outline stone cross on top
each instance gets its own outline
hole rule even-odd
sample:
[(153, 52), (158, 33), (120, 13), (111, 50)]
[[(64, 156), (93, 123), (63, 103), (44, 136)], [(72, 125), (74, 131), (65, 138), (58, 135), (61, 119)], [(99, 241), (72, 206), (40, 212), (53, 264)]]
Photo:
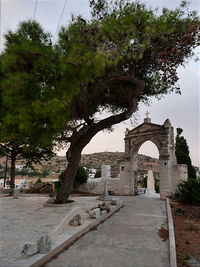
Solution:
[(145, 114), (146, 116), (147, 119), (149, 114), (150, 114), (147, 110)]
[(150, 114), (147, 110), (145, 114), (146, 116), (146, 118), (144, 118), (144, 122), (147, 123), (151, 123), (151, 119), (147, 116)]

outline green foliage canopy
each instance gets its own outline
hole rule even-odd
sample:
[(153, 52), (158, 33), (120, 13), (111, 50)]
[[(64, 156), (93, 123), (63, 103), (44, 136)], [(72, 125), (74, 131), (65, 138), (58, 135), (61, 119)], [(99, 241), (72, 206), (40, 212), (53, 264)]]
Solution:
[(59, 66), (59, 58), (52, 46), (49, 33), (45, 33), (39, 24), (32, 21), (20, 23), (17, 32), (9, 32), (5, 35), (6, 39), (5, 50), (1, 56), (1, 69), (2, 77), (0, 91), (1, 106), (0, 107), (0, 139), (1, 143), (14, 142), (21, 142), (35, 145), (39, 143), (47, 145), (50, 143), (52, 135), (56, 130), (64, 125), (67, 114), (67, 105), (70, 99), (60, 94), (59, 89), (59, 80), (61, 76), (61, 72)]
[(191, 178), (196, 178), (196, 173), (195, 169), (192, 165), (191, 159), (189, 153), (189, 147), (188, 147), (186, 139), (182, 136), (180, 136), (183, 131), (181, 128), (177, 128), (177, 132), (175, 148), (175, 152), (178, 164), (186, 164), (188, 168), (188, 177)]
[(102, 170), (98, 169), (95, 174), (94, 178), (98, 178), (101, 177), (101, 171)]
[(90, 1), (93, 16), (91, 20), (85, 20), (81, 16), (73, 17), (69, 26), (60, 30), (58, 47), (62, 51), (63, 57), (63, 64), (65, 64), (65, 79), (73, 81), (75, 87), (78, 80), (79, 93), (71, 103), (71, 118), (88, 121), (94, 118), (94, 114), (100, 110), (108, 108), (111, 111), (117, 111), (126, 109), (130, 104), (129, 102), (131, 89), (132, 77), (136, 77), (145, 83), (145, 88), (136, 101), (148, 101), (151, 96), (161, 97), (163, 95), (173, 91), (180, 93), (180, 89), (178, 83), (177, 68), (185, 63), (193, 54), (193, 49), (199, 45), (199, 19), (193, 11), (187, 16), (184, 12), (182, 7), (173, 10), (163, 9), (162, 14), (158, 16), (155, 11), (147, 9), (145, 5), (137, 1), (132, 3), (128, 1), (117, 1), (110, 7), (105, 0), (99, 1)]
[(59, 66), (59, 57), (51, 43), (50, 35), (44, 31), (40, 25), (34, 21), (21, 22), (18, 28), (15, 32), (9, 31), (5, 36), (6, 40), (5, 49), (0, 56), (1, 63), (0, 68), (1, 79), (0, 86), (0, 155), (11, 157), (11, 186), (14, 187), (15, 165), (15, 161), (18, 156), (25, 158), (30, 166), (34, 162), (38, 162), (42, 159), (47, 159), (53, 155), (53, 150), (54, 140), (59, 130), (65, 125), (68, 114), (68, 104), (70, 101), (70, 94), (60, 93), (60, 82), (62, 73)]
[[(67, 27), (63, 27), (60, 32), (57, 48), (62, 55), (63, 85), (63, 91), (67, 90), (71, 85), (71, 90), (77, 92), (70, 103), (70, 113), (69, 120), (62, 132), (61, 139), (65, 143), (69, 143), (67, 154), (68, 165), (65, 178), (56, 198), (56, 203), (64, 203), (69, 195), (80, 160), (80, 156), (83, 149), (98, 132), (104, 129), (111, 129), (112, 125), (119, 123), (130, 118), (137, 109), (139, 102), (148, 102), (152, 96), (159, 98), (173, 91), (180, 93), (177, 70), (179, 66), (183, 66), (192, 57), (194, 49), (200, 44), (199, 18), (195, 12), (186, 13), (184, 3), (178, 8), (174, 10), (165, 9), (159, 14), (154, 10), (149, 9), (138, 1), (133, 2), (127, 1), (111, 1), (111, 5), (105, 0), (90, 0), (92, 14), (91, 19), (87, 20), (80, 16), (72, 18), (71, 22)], [(99, 120), (98, 113), (103, 111), (109, 111), (113, 114), (104, 119)]]
[(182, 181), (178, 186), (175, 196), (180, 200), (188, 204), (193, 205), (200, 206), (200, 180), (198, 179), (191, 178), (186, 181)]

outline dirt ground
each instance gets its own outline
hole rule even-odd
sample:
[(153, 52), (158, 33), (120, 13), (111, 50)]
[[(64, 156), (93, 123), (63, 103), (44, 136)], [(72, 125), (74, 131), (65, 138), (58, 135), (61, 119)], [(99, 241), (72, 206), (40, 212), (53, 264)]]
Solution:
[(200, 207), (186, 205), (177, 201), (173, 200), (171, 203), (172, 213), (174, 225), (175, 237), (176, 247), (177, 259), (177, 263), (178, 267), (186, 266), (191, 267), (195, 266), (196, 267), (200, 267)]

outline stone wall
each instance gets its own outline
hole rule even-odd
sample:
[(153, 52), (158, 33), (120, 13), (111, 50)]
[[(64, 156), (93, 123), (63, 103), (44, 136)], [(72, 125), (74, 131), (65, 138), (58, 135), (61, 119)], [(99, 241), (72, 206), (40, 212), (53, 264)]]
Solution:
[[(103, 194), (104, 190), (104, 179), (102, 178), (97, 178), (93, 179), (88, 179), (87, 183), (80, 185), (77, 189), (78, 192), (87, 193), (99, 194)], [(107, 178), (108, 184), (108, 190), (110, 194), (115, 195), (119, 195), (119, 178)]]
[(108, 191), (110, 195), (118, 195), (120, 194), (119, 189), (119, 185), (120, 179), (118, 178), (109, 178), (108, 181)]

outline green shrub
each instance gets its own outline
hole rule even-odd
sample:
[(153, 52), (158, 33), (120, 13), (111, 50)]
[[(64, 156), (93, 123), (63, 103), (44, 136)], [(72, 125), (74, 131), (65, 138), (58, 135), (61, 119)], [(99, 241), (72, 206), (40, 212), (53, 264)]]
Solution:
[(155, 191), (156, 193), (160, 193), (160, 180), (155, 178)]
[(87, 182), (88, 176), (88, 175), (84, 167), (80, 166), (79, 166), (75, 177), (74, 188), (78, 187), (78, 186)]
[[(74, 189), (78, 187), (81, 184), (83, 184), (87, 182), (88, 176), (88, 175), (85, 169), (83, 168), (85, 167), (79, 166), (75, 177), (74, 185)], [(59, 177), (59, 179), (62, 183), (62, 179), (63, 180), (65, 176), (66, 170), (62, 172), (61, 173)]]
[(179, 200), (191, 205), (200, 206), (200, 180), (192, 178), (190, 178), (186, 181), (182, 181), (178, 186), (175, 195)]
[(95, 174), (94, 178), (98, 178), (101, 177), (101, 170), (97, 170), (97, 172)]

